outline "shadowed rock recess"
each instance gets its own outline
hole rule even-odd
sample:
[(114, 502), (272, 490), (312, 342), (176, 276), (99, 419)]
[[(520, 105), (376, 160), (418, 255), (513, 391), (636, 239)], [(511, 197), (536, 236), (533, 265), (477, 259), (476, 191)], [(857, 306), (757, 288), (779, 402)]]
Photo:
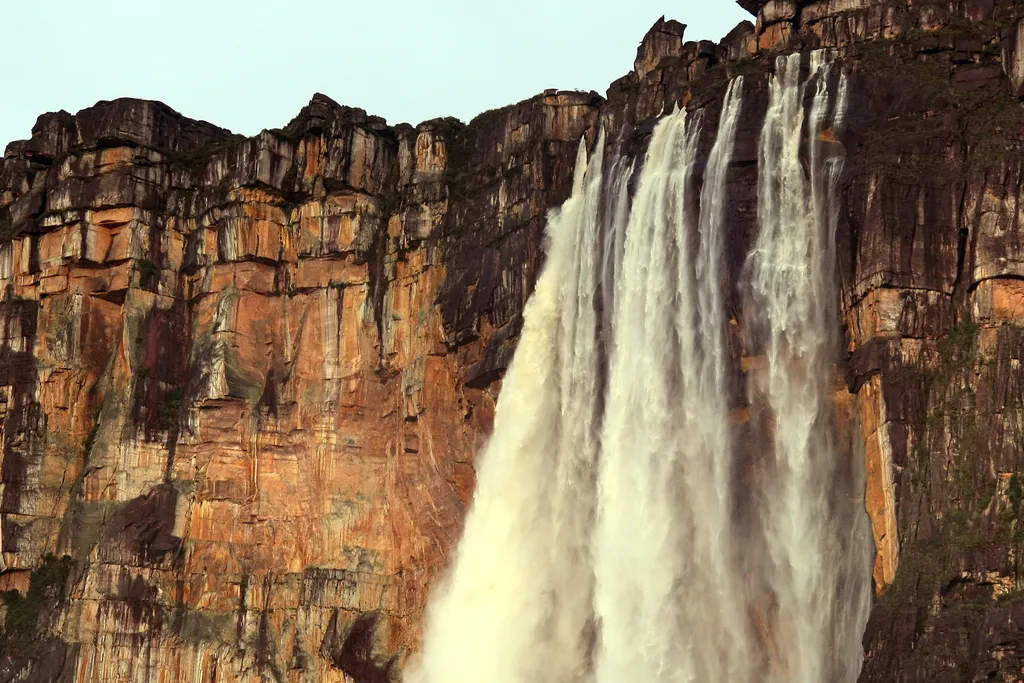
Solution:
[[(656, 117), (676, 104), (706, 111), (701, 153), (708, 154), (728, 80), (743, 74), (744, 102), (728, 179), (727, 316), (739, 319), (737, 281), (755, 234), (758, 143), (775, 56), (830, 47), (850, 78), (846, 129), (829, 139), (846, 153), (836, 264), (845, 347), (833, 387), (842, 429), (859, 434), (867, 469), (866, 503), (876, 544), (874, 607), (864, 640), (863, 681), (1017, 681), (1024, 670), (1024, 122), (1024, 0), (742, 0), (758, 20), (739, 24), (722, 42), (684, 42), (684, 25), (660, 19), (643, 40), (632, 71), (600, 95), (553, 91), (462, 123), (449, 119), (395, 126), (317, 94), (289, 125), (248, 138), (182, 116), (161, 103), (125, 99), (40, 117), (29, 140), (10, 144), (0, 164), (0, 596), (0, 681), (398, 681), (405, 658), (419, 646), (427, 591), (454, 547), (474, 483), (473, 457), (490, 432), (500, 380), (516, 345), (523, 307), (541, 263), (546, 212), (569, 195), (579, 138), (593, 143), (602, 124), (609, 144), (634, 153), (644, 149)], [(732, 345), (737, 376), (758, 364)]]

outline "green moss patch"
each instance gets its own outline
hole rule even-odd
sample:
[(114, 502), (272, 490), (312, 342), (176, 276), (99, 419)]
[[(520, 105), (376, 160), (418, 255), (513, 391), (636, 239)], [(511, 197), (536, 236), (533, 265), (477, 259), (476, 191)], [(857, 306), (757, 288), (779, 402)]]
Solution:
[(51, 610), (62, 597), (65, 584), (74, 563), (71, 557), (65, 556), (60, 558), (48, 553), (43, 559), (42, 563), (31, 574), (29, 590), (24, 596), (17, 591), (8, 591), (0, 595), (6, 609), (3, 630), (0, 634), (0, 653), (11, 654), (23, 654), (35, 641), (40, 629), (40, 617)]

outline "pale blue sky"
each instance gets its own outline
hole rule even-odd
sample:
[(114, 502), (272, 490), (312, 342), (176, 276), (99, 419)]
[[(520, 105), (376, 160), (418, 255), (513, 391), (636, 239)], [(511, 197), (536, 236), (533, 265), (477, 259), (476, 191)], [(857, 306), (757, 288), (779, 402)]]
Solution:
[(530, 97), (546, 88), (595, 90), (603, 94), (608, 84), (631, 69), (637, 44), (661, 14), (688, 24), (686, 39), (719, 39), (748, 14), (728, 0), (333, 0), (0, 0), (0, 43), (6, 71), (0, 84), (0, 150), (11, 140), (27, 138), (38, 114), (61, 109), (74, 112), (101, 100), (127, 96), (161, 100), (182, 113), (246, 134), (286, 124), (317, 90), (344, 104), (361, 107), (395, 124), (451, 115), (467, 121), (480, 112)]

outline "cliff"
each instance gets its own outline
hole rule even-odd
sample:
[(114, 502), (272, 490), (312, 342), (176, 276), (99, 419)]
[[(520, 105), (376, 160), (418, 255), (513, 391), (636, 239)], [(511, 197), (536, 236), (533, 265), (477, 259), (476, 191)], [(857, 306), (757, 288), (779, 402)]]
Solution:
[(683, 42), (684, 25), (661, 19), (640, 44), (633, 70), (600, 95), (553, 91), (462, 124), (450, 119), (395, 126), (317, 95), (289, 125), (248, 139), (181, 116), (163, 104), (126, 99), (40, 117), (29, 141), (10, 144), (0, 165), (0, 441), (0, 591), (5, 591), (0, 680), (392, 681), (418, 642), (428, 587), (445, 564), (474, 484), (473, 456), (489, 433), (494, 405), (540, 259), (546, 212), (568, 195), (578, 140), (605, 125), (611, 144), (641, 150), (656, 116), (675, 104), (704, 109), (710, 135), (728, 79), (745, 75), (745, 101), (729, 183), (730, 280), (736, 282), (755, 229), (757, 144), (775, 54), (832, 46), (851, 75), (847, 132), (835, 141), (847, 153), (837, 268), (847, 352), (837, 369), (836, 400), (862, 435), (868, 471), (867, 507), (874, 531), (876, 603), (866, 637), (865, 681), (1018, 680), (1024, 673), (1023, 527), (1024, 400), (1024, 246), (1019, 207), (1024, 129), (1024, 4), (1002, 0), (899, 2), (884, 0), (743, 0), (757, 24), (743, 23), (720, 42)]

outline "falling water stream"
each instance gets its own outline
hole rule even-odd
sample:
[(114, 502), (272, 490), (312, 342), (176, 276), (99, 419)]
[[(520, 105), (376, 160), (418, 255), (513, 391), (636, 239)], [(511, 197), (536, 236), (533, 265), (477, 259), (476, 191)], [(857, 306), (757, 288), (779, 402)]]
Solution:
[[(729, 83), (710, 153), (699, 152), (706, 113), (677, 109), (657, 122), (643, 160), (631, 160), (599, 134), (590, 157), (581, 141), (571, 197), (549, 216), (547, 259), (525, 310), (523, 332), (500, 395), (493, 436), (479, 459), (477, 489), (449, 572), (431, 594), (422, 652), (406, 672), (412, 683), (651, 683), (664, 681), (837, 683), (854, 681), (859, 673), (870, 592), (871, 539), (862, 500), (864, 471), (838, 437), (831, 397), (837, 324), (832, 274), (842, 158), (836, 142), (848, 99), (845, 77), (824, 53), (815, 53), (801, 77), (801, 56), (778, 57), (759, 149), (758, 230), (744, 268), (730, 276), (725, 245), (736, 237), (728, 224), (729, 174), (743, 103), (743, 78)], [(752, 361), (745, 382), (737, 379), (739, 345)], [(755, 416), (750, 424), (731, 418), (738, 403)], [(743, 449), (751, 462), (753, 474), (740, 476), (738, 462)], [(739, 321), (729, 314), (741, 300)], [(760, 424), (763, 438), (749, 437)]]

